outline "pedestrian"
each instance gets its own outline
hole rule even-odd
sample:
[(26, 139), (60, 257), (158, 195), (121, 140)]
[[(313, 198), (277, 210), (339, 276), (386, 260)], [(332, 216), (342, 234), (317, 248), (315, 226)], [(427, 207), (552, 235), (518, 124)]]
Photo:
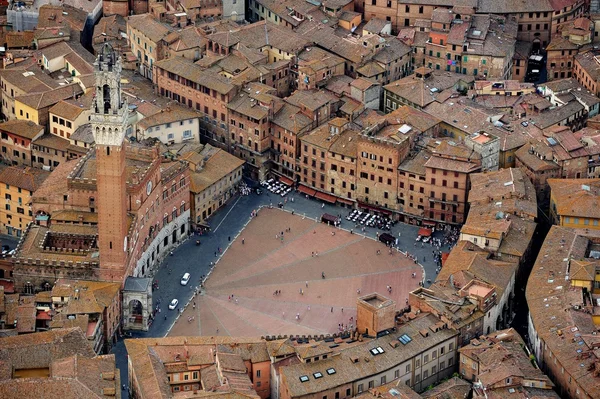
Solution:
[(164, 316), (165, 322), (167, 319), (167, 315)]
[(235, 298), (235, 303), (238, 304), (238, 298)]
[(216, 334), (219, 334), (219, 328), (216, 329)]
[(311, 252), (311, 257), (314, 257), (314, 252), (315, 251)]
[(306, 281), (305, 283), (306, 289), (308, 286), (308, 281)]
[(308, 311), (310, 311), (310, 305), (308, 305), (307, 308)]
[(315, 251), (315, 257), (318, 257), (318, 252)]
[(326, 204), (322, 203), (322, 209), (326, 206), (324, 205)]
[(331, 307), (331, 311), (333, 314), (333, 307)]
[(341, 311), (343, 314), (343, 308), (342, 306)]
[(246, 239), (242, 238), (242, 244), (245, 244), (245, 240)]
[(231, 241), (231, 237), (229, 235), (228, 237), (228, 241), (230, 242)]
[(286, 317), (285, 316), (285, 312), (282, 312), (282, 318)]

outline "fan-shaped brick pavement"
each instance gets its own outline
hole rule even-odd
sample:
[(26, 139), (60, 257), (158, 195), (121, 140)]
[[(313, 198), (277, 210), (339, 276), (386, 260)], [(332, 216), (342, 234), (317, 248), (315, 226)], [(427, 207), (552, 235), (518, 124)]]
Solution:
[[(206, 282), (202, 295), (196, 296), (195, 307), (189, 306), (174, 326), (169, 335), (213, 335), (252, 336), (271, 334), (319, 334), (336, 332), (340, 323), (346, 325), (356, 318), (356, 299), (359, 294), (378, 292), (397, 300), (397, 307), (403, 307), (409, 291), (417, 287), (422, 277), (421, 267), (397, 251), (390, 255), (387, 248), (380, 242), (276, 209), (262, 209), (231, 244)], [(391, 293), (387, 293), (387, 285), (392, 287)], [(278, 290), (282, 292), (278, 295), (273, 294)]]

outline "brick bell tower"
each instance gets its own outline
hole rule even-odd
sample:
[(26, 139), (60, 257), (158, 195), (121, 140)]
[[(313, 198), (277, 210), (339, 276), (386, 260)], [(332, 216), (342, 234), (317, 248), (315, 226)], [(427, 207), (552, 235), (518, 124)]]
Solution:
[(128, 245), (127, 238), (127, 207), (126, 162), (124, 141), (127, 125), (128, 109), (126, 101), (121, 99), (121, 60), (110, 45), (105, 44), (94, 65), (95, 70), (96, 92), (92, 105), (90, 121), (95, 141), (98, 221), (98, 236), (100, 255), (100, 280), (106, 281), (123, 282), (125, 278)]

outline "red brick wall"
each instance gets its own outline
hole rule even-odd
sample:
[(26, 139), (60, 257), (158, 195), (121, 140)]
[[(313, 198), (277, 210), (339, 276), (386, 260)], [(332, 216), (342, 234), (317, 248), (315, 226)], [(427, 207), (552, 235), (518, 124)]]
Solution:
[(125, 271), (127, 254), (124, 250), (124, 239), (127, 235), (127, 200), (125, 164), (125, 149), (112, 146), (96, 145), (97, 153), (96, 157), (98, 194), (96, 200), (98, 204), (98, 225), (101, 272), (100, 278), (112, 281), (123, 281), (122, 276)]
[(107, 16), (116, 14), (125, 17), (129, 16), (129, 5), (127, 1), (111, 1), (103, 0), (103, 15)]

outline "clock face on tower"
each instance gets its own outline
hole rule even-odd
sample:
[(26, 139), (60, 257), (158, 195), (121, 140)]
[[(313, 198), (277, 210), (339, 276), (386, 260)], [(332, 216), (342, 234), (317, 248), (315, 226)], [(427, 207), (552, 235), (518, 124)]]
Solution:
[(147, 195), (151, 195), (150, 194), (152, 190), (152, 181), (149, 181), (147, 184), (146, 188), (147, 194)]

